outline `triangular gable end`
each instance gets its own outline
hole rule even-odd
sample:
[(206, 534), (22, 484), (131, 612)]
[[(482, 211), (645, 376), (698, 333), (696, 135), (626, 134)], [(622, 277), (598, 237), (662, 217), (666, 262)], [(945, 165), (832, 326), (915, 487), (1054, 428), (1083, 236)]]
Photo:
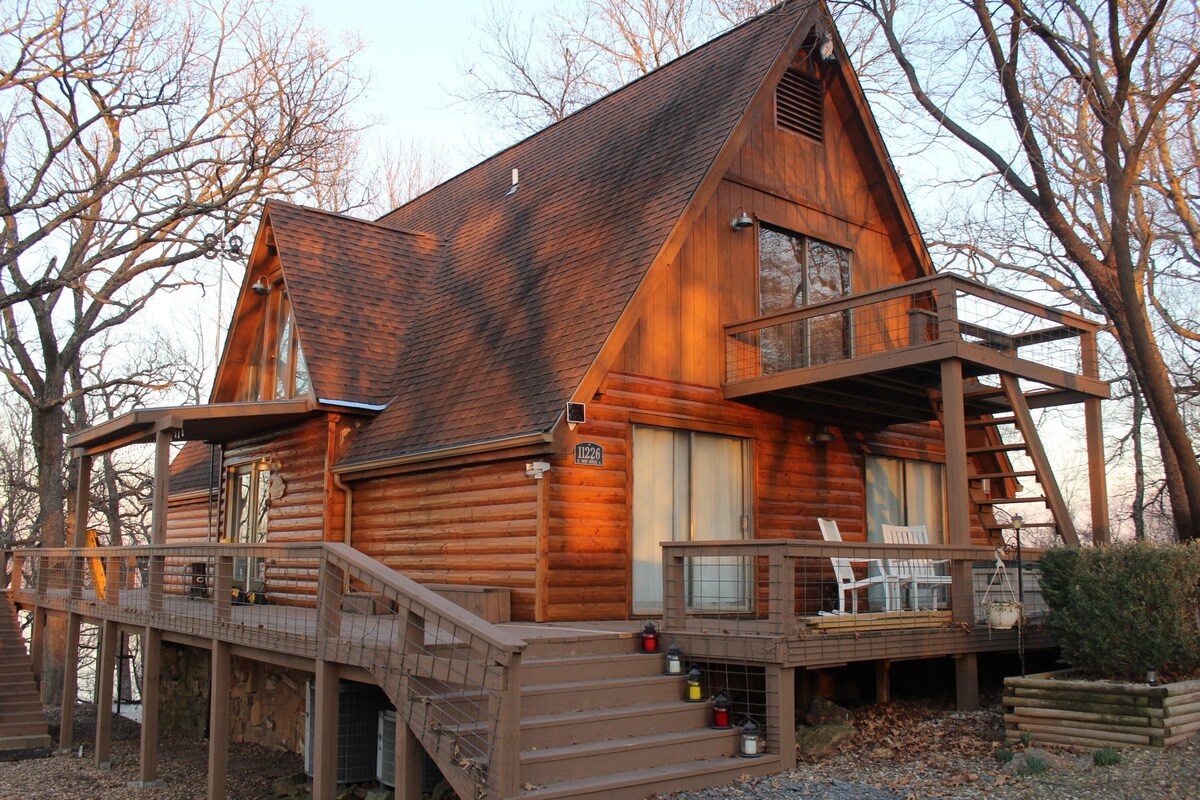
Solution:
[[(570, 398), (573, 402), (588, 402), (620, 356), (631, 334), (643, 319), (656, 293), (665, 288), (665, 277), (699, 219), (745, 157), (745, 152), (758, 144), (760, 126), (777, 125), (777, 101), (782, 87), (786, 93), (791, 76), (821, 71), (819, 101), (825, 110), (826, 124), (838, 125), (855, 140), (845, 158), (830, 158), (820, 167), (830, 171), (845, 170), (849, 159), (862, 168), (861, 185), (879, 209), (872, 224), (886, 228), (895, 249), (907, 251), (900, 259), (908, 264), (902, 279), (912, 279), (933, 273), (932, 261), (863, 91), (825, 5), (813, 3), (810, 14), (802, 17), (715, 161), (594, 362)], [(794, 187), (768, 188), (769, 181), (739, 175), (736, 182), (744, 187), (777, 192), (784, 201), (796, 200), (804, 191)], [(832, 57), (824, 60), (816, 52), (823, 46), (832, 46)], [(736, 201), (718, 213), (728, 219), (735, 212)], [(793, 113), (790, 121), (796, 125), (814, 124)], [(789, 119), (778, 121), (785, 128)]]

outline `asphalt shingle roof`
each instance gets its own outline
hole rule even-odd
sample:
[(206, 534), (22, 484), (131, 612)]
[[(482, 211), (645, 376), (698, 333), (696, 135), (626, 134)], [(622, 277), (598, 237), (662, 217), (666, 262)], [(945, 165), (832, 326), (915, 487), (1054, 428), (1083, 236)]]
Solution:
[[(549, 430), (578, 386), (778, 58), (798, 26), (813, 24), (816, 2), (790, 2), (773, 9), (459, 175), (371, 224), (275, 202), (268, 208), (317, 397), (389, 405), (362, 430), (343, 463), (368, 462), (392, 456)], [(511, 170), (519, 169), (519, 189), (510, 194)]]

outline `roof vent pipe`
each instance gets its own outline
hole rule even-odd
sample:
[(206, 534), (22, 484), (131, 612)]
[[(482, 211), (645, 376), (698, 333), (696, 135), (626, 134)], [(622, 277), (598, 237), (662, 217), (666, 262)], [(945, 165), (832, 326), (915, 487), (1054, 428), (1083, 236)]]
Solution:
[(519, 178), (519, 172), (517, 168), (513, 168), (511, 175), (511, 185), (505, 196), (509, 196), (513, 194), (518, 190)]

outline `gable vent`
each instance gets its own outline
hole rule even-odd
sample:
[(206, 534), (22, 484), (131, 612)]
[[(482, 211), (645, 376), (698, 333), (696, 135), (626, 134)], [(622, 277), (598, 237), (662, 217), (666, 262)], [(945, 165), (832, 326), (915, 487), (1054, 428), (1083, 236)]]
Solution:
[(798, 133), (819, 142), (823, 142), (823, 85), (818, 79), (794, 69), (788, 69), (778, 85), (776, 92), (776, 122), (779, 127)]

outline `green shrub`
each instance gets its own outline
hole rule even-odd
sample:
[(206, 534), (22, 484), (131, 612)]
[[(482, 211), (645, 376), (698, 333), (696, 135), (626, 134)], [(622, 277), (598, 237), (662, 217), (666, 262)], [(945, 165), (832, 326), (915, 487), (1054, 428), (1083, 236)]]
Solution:
[(998, 763), (1003, 764), (1008, 764), (1014, 759), (1014, 751), (1008, 748), (1003, 747), (997, 749), (995, 752), (995, 756)]
[(1020, 742), (1023, 747), (1029, 747), (1032, 740), (1032, 734), (1028, 731), (1022, 731), (1018, 737)]
[(1140, 543), (1094, 548), (1058, 549), (1045, 553), (1041, 562), (1041, 587), (1048, 606), (1047, 625), (1067, 664), (1091, 676), (1142, 681), (1148, 668), (1186, 672), (1200, 664), (1200, 545), (1156, 546)]
[(1042, 774), (1048, 771), (1049, 765), (1045, 760), (1035, 755), (1026, 755), (1023, 763), (1018, 770), (1018, 774), (1024, 776), (1034, 776)]
[(1120, 764), (1121, 760), (1121, 756), (1119, 752), (1112, 748), (1102, 748), (1093, 752), (1093, 761), (1096, 766), (1100, 767), (1115, 766)]

